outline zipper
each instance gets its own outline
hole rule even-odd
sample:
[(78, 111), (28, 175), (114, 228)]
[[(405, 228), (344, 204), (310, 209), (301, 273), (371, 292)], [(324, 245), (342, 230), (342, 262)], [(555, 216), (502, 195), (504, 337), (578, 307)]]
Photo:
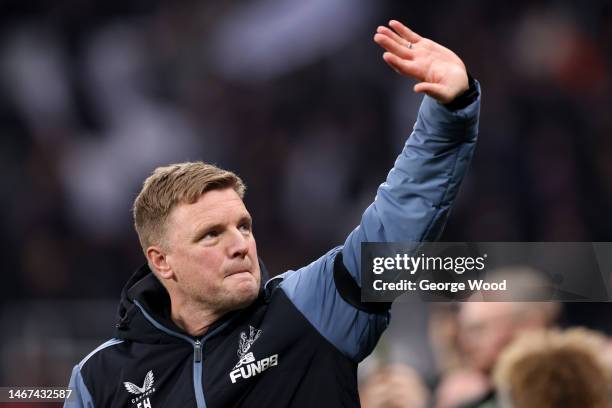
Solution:
[(196, 363), (200, 363), (202, 360), (202, 343), (200, 340), (196, 340), (194, 343), (194, 360)]
[(194, 347), (193, 379), (193, 384), (197, 408), (206, 408), (206, 404), (202, 384), (202, 350), (204, 339), (211, 336), (214, 332), (210, 333), (206, 336), (204, 338), (195, 340), (188, 336), (170, 330), (158, 322), (142, 307), (138, 301), (134, 301), (134, 302), (149, 322), (158, 329), (172, 336), (185, 340)]
[(193, 371), (194, 389), (196, 400), (197, 408), (206, 408), (206, 404), (204, 396), (204, 392), (202, 382), (202, 351), (204, 343), (207, 339), (213, 336), (229, 325), (239, 314), (236, 314), (214, 330), (208, 333), (200, 339), (193, 340), (193, 338), (170, 330), (158, 322), (151, 316), (148, 313), (136, 299), (134, 302), (148, 321), (155, 327), (161, 331), (173, 336), (183, 339), (193, 345), (194, 349), (194, 358)]
[(195, 397), (196, 395), (196, 403), (198, 408), (206, 408), (206, 403), (205, 401), (202, 383), (202, 350), (204, 343), (204, 338), (200, 339), (193, 340), (194, 353), (193, 374)]

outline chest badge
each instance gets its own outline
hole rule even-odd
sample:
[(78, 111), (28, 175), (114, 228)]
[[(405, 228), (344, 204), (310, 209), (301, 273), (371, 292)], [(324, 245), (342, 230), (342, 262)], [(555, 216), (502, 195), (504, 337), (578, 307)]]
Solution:
[(136, 404), (136, 408), (152, 408), (149, 396), (155, 392), (154, 383), (154, 375), (152, 370), (149, 370), (146, 375), (143, 383), (142, 388), (130, 382), (124, 382), (124, 386), (129, 393), (134, 395), (134, 398), (130, 399), (132, 404)]
[(236, 383), (241, 378), (248, 378), (257, 375), (271, 367), (278, 365), (278, 354), (276, 354), (257, 360), (252, 351), (250, 351), (251, 347), (260, 336), (262, 335), (263, 331), (257, 329), (252, 326), (249, 326), (249, 333), (248, 338), (246, 332), (241, 332), (237, 352), (238, 362), (233, 368), (229, 375), (231, 382)]

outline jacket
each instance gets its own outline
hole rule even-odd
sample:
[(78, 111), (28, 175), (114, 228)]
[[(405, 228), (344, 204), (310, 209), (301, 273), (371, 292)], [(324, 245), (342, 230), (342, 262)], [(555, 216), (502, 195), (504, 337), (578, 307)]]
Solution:
[(170, 320), (170, 297), (146, 265), (139, 269), (130, 279), (123, 290), (114, 338), (99, 346), (74, 367), (70, 381), (74, 396), (64, 407), (223, 407), (266, 407), (359, 406), (357, 387), (357, 366), (373, 349), (389, 321), (389, 304), (361, 303), (357, 284), (361, 283), (360, 254), (361, 242), (433, 241), (439, 237), (473, 153), (477, 136), (480, 99), (479, 95), (467, 106), (453, 112), (429, 97), (424, 97), (414, 129), (385, 181), (378, 189), (375, 200), (364, 212), (360, 223), (349, 235), (344, 243), (303, 268), (276, 276), (262, 286), (259, 297), (247, 308), (229, 313), (213, 325), (203, 337), (190, 337)]

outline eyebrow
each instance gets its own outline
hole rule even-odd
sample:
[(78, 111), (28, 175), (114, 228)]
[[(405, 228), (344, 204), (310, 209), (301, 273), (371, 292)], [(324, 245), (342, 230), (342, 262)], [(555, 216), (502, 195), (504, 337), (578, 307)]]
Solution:
[[(193, 238), (194, 240), (198, 240), (204, 232), (221, 229), (225, 229), (225, 224), (221, 223), (212, 223), (210, 224), (204, 223), (198, 226), (194, 229)], [(238, 219), (238, 223), (247, 222), (252, 225), (252, 218), (249, 213), (245, 213)]]
[(252, 223), (252, 216), (251, 218), (250, 214), (246, 213), (239, 219), (239, 223), (240, 222), (248, 221), (251, 225)]

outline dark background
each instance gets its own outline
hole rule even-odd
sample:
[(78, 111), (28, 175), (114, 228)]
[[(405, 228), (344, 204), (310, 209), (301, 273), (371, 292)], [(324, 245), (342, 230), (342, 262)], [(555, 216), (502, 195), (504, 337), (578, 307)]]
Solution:
[[(11, 0), (0, 4), (0, 167), (2, 251), (0, 385), (60, 385), (66, 383), (71, 367), (96, 345), (112, 336), (115, 305), (124, 281), (144, 261), (132, 224), (130, 207), (145, 177), (158, 165), (187, 160), (205, 160), (236, 171), (248, 185), (246, 203), (253, 216), (259, 253), (273, 274), (300, 267), (342, 241), (371, 201), (410, 131), (422, 96), (411, 93), (413, 83), (389, 70), (372, 38), (376, 27), (394, 17), (459, 54), (483, 88), (479, 146), (444, 235), (446, 241), (611, 241), (612, 231), (611, 203), (612, 195), (612, 3), (603, 0), (490, 2), (485, 0), (412, 2), (349, 0), (270, 0), (209, 2), (125, 1), (121, 2), (61, 0), (52, 2)], [(566, 307), (564, 320), (606, 330), (607, 304)]]

